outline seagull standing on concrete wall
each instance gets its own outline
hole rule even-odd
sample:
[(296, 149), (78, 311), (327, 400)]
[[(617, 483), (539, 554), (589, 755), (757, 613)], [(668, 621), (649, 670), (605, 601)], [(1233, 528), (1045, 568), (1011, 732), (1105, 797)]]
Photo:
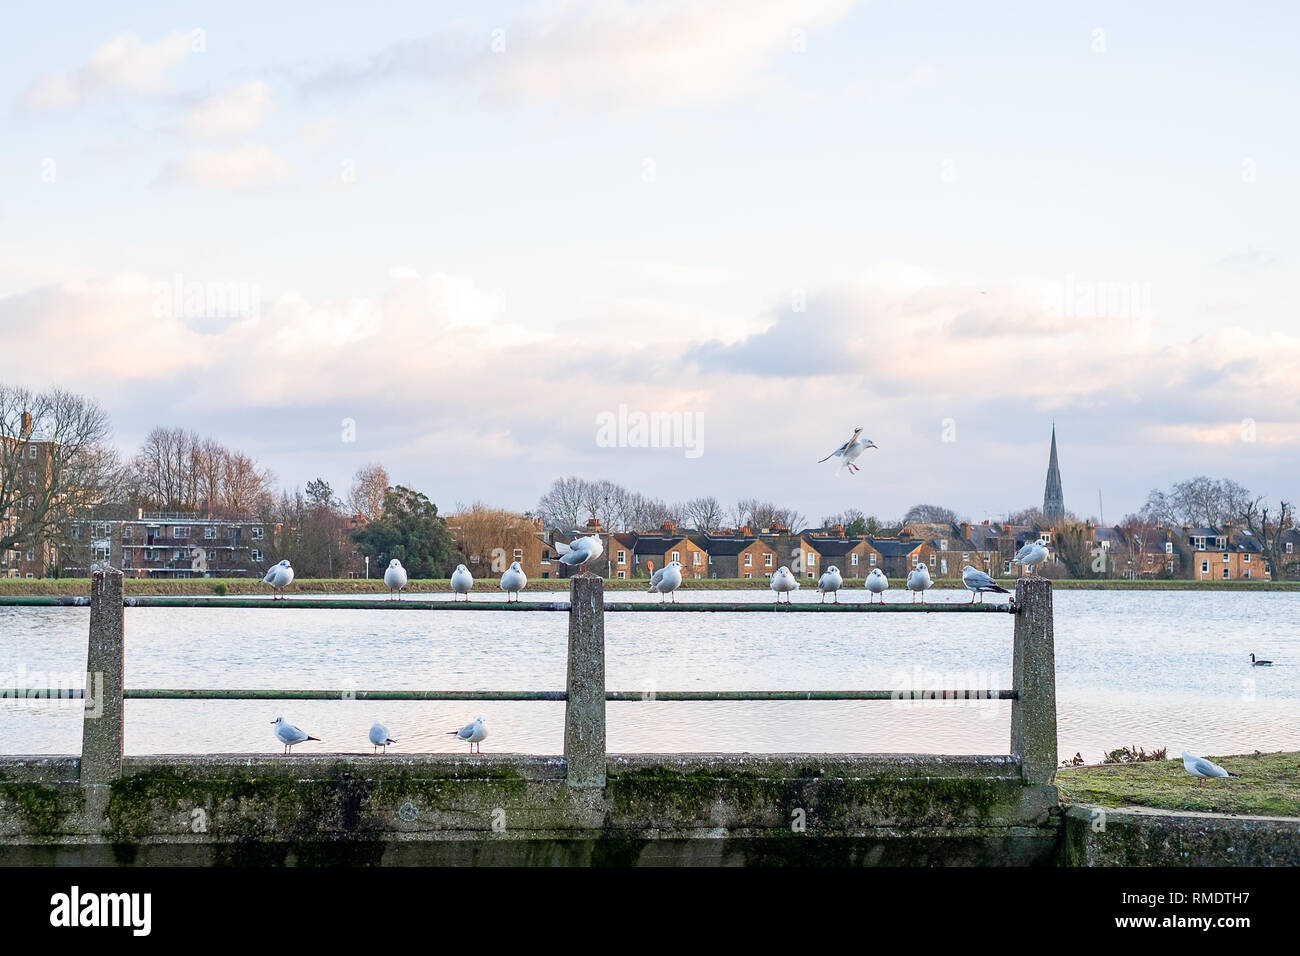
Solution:
[(476, 745), (480, 745), (477, 752), (481, 754), (481, 742), (487, 735), (484, 718), (480, 716), (472, 722), (456, 731), (448, 732), (448, 735), (455, 736), (462, 740), (467, 741), (470, 745), (470, 752), (474, 754)]
[(373, 724), (369, 732), (369, 740), (373, 744), (376, 752), (380, 746), (384, 746), (384, 752), (386, 755), (386, 746), (397, 742), (389, 736), (388, 728), (380, 722), (376, 720)]
[(295, 744), (311, 740), (319, 741), (319, 738), (307, 734), (299, 728), (285, 721), (283, 717), (278, 717), (272, 722), (275, 726), (275, 735), (285, 746), (284, 755), (291, 755), (291, 748)]

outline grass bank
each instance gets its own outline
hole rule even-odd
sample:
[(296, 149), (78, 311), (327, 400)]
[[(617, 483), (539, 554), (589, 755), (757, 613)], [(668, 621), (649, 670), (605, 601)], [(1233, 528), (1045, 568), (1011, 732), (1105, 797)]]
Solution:
[[(1146, 581), (1057, 579), (1053, 588), (1072, 590), (1192, 590), (1251, 592), (1264, 591), (1300, 591), (1300, 582), (1222, 581)], [(264, 595), (270, 591), (258, 578), (207, 578), (175, 579), (126, 578), (126, 593), (134, 595), (182, 596), (219, 594), (244, 595)], [(0, 595), (27, 596), (74, 596), (89, 594), (90, 579), (34, 579), (0, 578)], [(388, 592), (381, 579), (299, 579), (289, 587), (289, 593), (316, 594), (382, 594)], [(768, 590), (766, 578), (730, 579), (685, 580), (681, 587), (686, 591)], [(406, 589), (407, 593), (448, 593), (450, 589), (447, 579), (412, 580)], [(647, 578), (628, 580), (609, 579), (605, 583), (606, 591), (645, 591)], [(528, 590), (568, 590), (567, 579), (533, 579), (529, 583)], [(963, 586), (958, 579), (936, 579), (935, 587), (962, 590)], [(478, 579), (476, 590), (496, 591), (496, 579)], [(860, 591), (864, 587), (859, 580), (845, 583), (845, 590)], [(894, 590), (903, 590), (903, 582), (897, 579), (891, 582)], [(806, 579), (801, 585), (811, 591), (815, 583)], [(1014, 590), (1014, 581), (999, 580), (1006, 587)]]
[(1185, 772), (1181, 759), (1063, 768), (1056, 773), (1056, 783), (1063, 803), (1095, 804), (1110, 807), (1147, 807), (1166, 810), (1283, 816), (1300, 816), (1300, 751), (1257, 754), (1209, 758), (1241, 778), (1217, 778), (1202, 781)]

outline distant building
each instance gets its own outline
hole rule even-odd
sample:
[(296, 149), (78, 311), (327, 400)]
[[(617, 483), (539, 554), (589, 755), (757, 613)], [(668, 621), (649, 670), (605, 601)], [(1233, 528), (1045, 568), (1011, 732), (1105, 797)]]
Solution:
[(1065, 520), (1065, 509), (1054, 425), (1053, 425), (1048, 469), (1042, 510), (1045, 523), (1050, 527), (1056, 527)]
[(86, 577), (97, 563), (120, 568), (126, 577), (179, 579), (197, 577), (263, 577), (269, 564), (267, 552), (272, 546), (279, 527), (254, 518), (214, 519), (188, 513), (139, 511), (136, 520), (80, 520), (69, 523), (70, 546), (63, 550), (60, 571), (67, 576)]

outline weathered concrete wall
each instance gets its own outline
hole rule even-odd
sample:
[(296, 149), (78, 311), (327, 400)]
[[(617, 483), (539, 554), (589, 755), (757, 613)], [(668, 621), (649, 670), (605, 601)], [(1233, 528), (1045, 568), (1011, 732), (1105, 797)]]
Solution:
[(1300, 818), (1251, 816), (1180, 812), (1143, 808), (1121, 809), (1076, 805), (1066, 810), (1062, 864), (1076, 866), (1300, 866)]
[(1015, 758), (788, 755), (609, 757), (605, 787), (571, 786), (562, 757), (432, 757), (228, 756), (125, 758), (122, 778), (111, 785), (105, 821), (97, 828), (93, 812), (82, 812), (79, 787), (65, 762), (6, 761), (0, 772), (0, 863), (77, 862), (175, 864), (647, 864), (1021, 864), (1053, 862), (1058, 851), (1059, 817), (1052, 788), (1026, 788)]

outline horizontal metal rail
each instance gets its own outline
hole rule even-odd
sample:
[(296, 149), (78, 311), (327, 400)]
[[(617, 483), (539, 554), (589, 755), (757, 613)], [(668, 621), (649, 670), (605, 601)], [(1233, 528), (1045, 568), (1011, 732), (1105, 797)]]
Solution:
[[(126, 688), (123, 692), (124, 699), (149, 700), (294, 700), (437, 701), (568, 701), (568, 692), (515, 690), (491, 691), (381, 690), (360, 691), (342, 690), (193, 689)], [(893, 700), (898, 699), (929, 700), (987, 699), (998, 700), (1019, 700), (1019, 691), (1006, 689), (946, 690), (810, 690), (720, 691), (605, 691), (606, 701), (680, 701)], [(85, 689), (32, 688), (13, 692), (0, 692), (0, 699), (83, 699)]]
[[(324, 598), (291, 598), (285, 599), (200, 596), (127, 596), (122, 603), (127, 608), (281, 608), (303, 609), (509, 611), (570, 611), (569, 600), (506, 602), (502, 600), (455, 601), (448, 598), (437, 600), (411, 600)], [(692, 602), (672, 603), (613, 601), (603, 604), (606, 612), (770, 612), (787, 613), (942, 612), (970, 613), (989, 612), (1016, 613), (1014, 602), (888, 603), (852, 603)], [(0, 596), (0, 606), (53, 607), (90, 607), (91, 598), (79, 596)]]

